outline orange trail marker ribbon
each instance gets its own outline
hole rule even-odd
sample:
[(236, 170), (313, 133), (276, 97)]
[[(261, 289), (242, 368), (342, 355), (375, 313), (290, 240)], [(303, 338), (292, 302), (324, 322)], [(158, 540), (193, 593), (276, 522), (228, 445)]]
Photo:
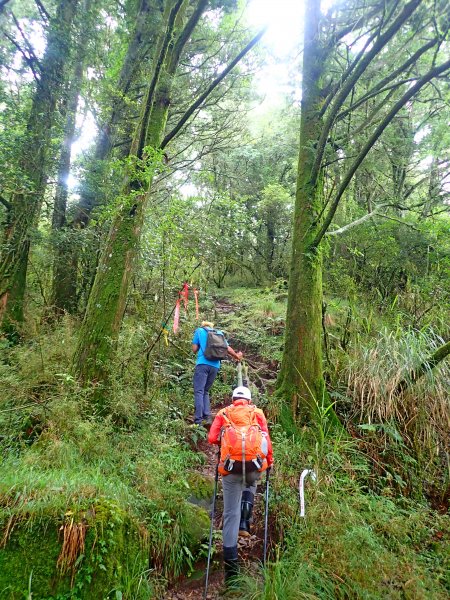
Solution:
[(197, 289), (195, 287), (193, 290), (193, 291), (195, 299), (196, 320), (200, 319), (199, 318), (199, 308), (198, 295), (199, 293)]
[(185, 282), (183, 286), (183, 291), (182, 289), (181, 295), (183, 298), (184, 303), (184, 307), (185, 313), (187, 312), (188, 302), (189, 290), (189, 286), (187, 282)]
[(173, 328), (173, 332), (176, 334), (179, 328), (180, 307), (180, 298), (178, 298), (175, 308), (174, 317)]

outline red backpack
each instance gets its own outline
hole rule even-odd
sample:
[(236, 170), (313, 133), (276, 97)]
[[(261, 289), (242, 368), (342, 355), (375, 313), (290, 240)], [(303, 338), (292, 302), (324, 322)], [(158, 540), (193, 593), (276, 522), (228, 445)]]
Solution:
[(268, 447), (267, 434), (262, 431), (257, 419), (255, 405), (232, 405), (221, 411), (225, 422), (222, 428), (219, 471), (223, 476), (231, 473), (244, 474), (246, 472), (256, 471), (263, 472), (267, 467), (267, 458)]

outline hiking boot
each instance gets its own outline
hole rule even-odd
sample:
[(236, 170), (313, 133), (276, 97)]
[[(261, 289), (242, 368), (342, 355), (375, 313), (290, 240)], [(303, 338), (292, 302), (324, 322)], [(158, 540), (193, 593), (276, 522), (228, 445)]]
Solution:
[(223, 547), (224, 569), (225, 588), (228, 590), (236, 589), (237, 585), (236, 577), (237, 578), (239, 574), (238, 551), (237, 546), (231, 547)]
[(224, 569), (225, 583), (227, 588), (232, 588), (236, 586), (236, 579), (239, 574), (239, 566), (238, 559), (228, 559), (224, 561)]
[(213, 420), (212, 416), (211, 415), (209, 416), (204, 418), (202, 422), (202, 425), (207, 428), (209, 429), (211, 427)]
[(253, 494), (250, 492), (244, 492), (242, 497), (241, 506), (241, 517), (239, 527), (239, 537), (248, 537), (251, 535), (250, 528), (250, 523), (252, 515), (253, 505)]

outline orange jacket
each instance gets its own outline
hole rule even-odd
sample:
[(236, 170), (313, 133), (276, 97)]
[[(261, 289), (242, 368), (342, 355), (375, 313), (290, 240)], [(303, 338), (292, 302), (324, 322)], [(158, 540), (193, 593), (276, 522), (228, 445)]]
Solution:
[[(223, 416), (226, 407), (218, 412), (212, 424), (208, 434), (208, 443), (220, 445), (221, 431), (226, 422)], [(273, 463), (273, 454), (272, 445), (265, 416), (262, 410), (256, 407), (255, 412), (258, 423), (262, 431), (267, 434), (268, 447), (267, 462), (269, 468)], [(237, 406), (248, 404), (248, 401), (243, 399), (233, 400), (233, 405)]]

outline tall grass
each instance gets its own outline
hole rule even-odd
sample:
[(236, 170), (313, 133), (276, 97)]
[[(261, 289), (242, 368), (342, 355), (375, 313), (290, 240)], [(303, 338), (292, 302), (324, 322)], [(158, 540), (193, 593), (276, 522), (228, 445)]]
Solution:
[(448, 470), (448, 440), (450, 436), (450, 412), (449, 408), (450, 368), (447, 361), (442, 363), (406, 389), (402, 394), (398, 392), (399, 383), (409, 376), (410, 371), (422, 364), (443, 341), (430, 330), (420, 332), (383, 329), (378, 336), (371, 339), (366, 345), (353, 348), (345, 371), (347, 382), (347, 395), (352, 401), (352, 421), (360, 424), (359, 431), (370, 441), (376, 440), (378, 449), (376, 459), (381, 462), (390, 462), (397, 465), (401, 471), (399, 485), (411, 493), (411, 485), (420, 493), (427, 487), (433, 489), (432, 493), (436, 495), (436, 488), (441, 488), (440, 494), (443, 499), (450, 482)]
[[(269, 567), (259, 578), (244, 576), (241, 598), (256, 600), (337, 599), (357, 598), (375, 600), (382, 598), (444, 600), (449, 592), (446, 581), (448, 542), (444, 541), (450, 532), (448, 518), (432, 513), (425, 503), (413, 502), (404, 499), (400, 502), (388, 497), (367, 492), (364, 481), (371, 468), (370, 461), (359, 449), (357, 439), (336, 440), (326, 433), (320, 449), (311, 430), (304, 430), (288, 438), (278, 427), (274, 432), (275, 468), (272, 479), (270, 513), (276, 524), (272, 531), (278, 535), (272, 541)], [(304, 467), (314, 467), (318, 474), (318, 484), (309, 483), (306, 487), (306, 520), (299, 517), (297, 485), (300, 473)]]
[[(392, 419), (405, 420), (405, 408), (409, 408), (408, 403), (413, 396), (420, 407), (425, 408), (435, 427), (438, 423), (450, 423), (448, 409), (448, 392), (450, 380), (450, 367), (444, 362), (434, 371), (430, 371), (410, 389), (409, 393), (402, 396), (397, 393), (399, 383), (408, 377), (409, 372), (424, 362), (443, 342), (432, 330), (422, 331), (390, 331), (384, 327), (376, 338), (372, 338), (368, 343), (359, 345), (353, 349), (346, 368), (347, 384), (347, 393), (353, 398), (355, 410), (359, 415), (373, 422), (380, 422)], [(408, 419), (413, 415), (407, 414)]]

